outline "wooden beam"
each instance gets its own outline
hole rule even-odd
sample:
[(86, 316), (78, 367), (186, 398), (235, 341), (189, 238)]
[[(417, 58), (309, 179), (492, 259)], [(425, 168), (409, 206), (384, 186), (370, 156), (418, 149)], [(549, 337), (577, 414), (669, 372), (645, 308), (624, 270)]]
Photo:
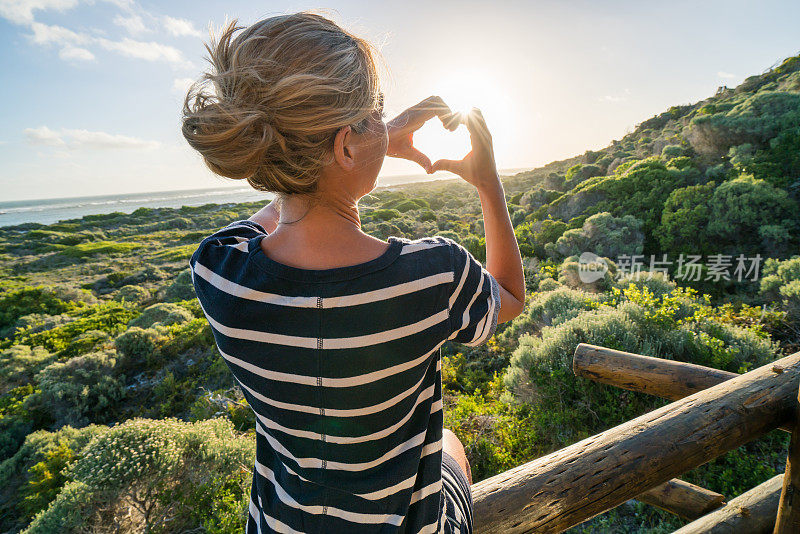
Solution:
[(665, 483), (646, 491), (635, 498), (639, 501), (657, 507), (686, 519), (694, 520), (724, 505), (726, 500), (723, 495), (679, 479), (672, 479)]
[[(577, 346), (573, 359), (573, 371), (575, 375), (624, 389), (653, 395), (675, 401), (741, 375), (730, 372), (693, 364), (657, 358), (581, 343)], [(781, 365), (773, 364), (772, 370), (777, 374), (783, 371)], [(781, 428), (788, 432), (792, 432), (792, 425)]]
[(707, 515), (684, 526), (672, 534), (731, 534), (736, 533), (759, 534), (771, 534), (774, 526), (781, 490), (783, 474), (776, 476), (730, 501), (723, 507), (712, 512)]
[(628, 390), (645, 393), (672, 400), (677, 400), (716, 385), (739, 375), (734, 373), (693, 364), (645, 356), (582, 343), (576, 347), (573, 360), (573, 371), (575, 375)]
[[(474, 521), (477, 532), (502, 532), (506, 534), (529, 532), (561, 532), (613, 507), (770, 431), (793, 417), (800, 377), (800, 356), (799, 352), (690, 396), (567, 447), (475, 484), (472, 489), (475, 505)], [(772, 372), (773, 365), (781, 365), (782, 373)]]
[[(795, 409), (798, 414), (791, 436), (781, 494), (775, 527), (774, 534), (796, 534), (800, 532), (800, 411), (797, 404)], [(797, 398), (800, 404), (800, 391)]]

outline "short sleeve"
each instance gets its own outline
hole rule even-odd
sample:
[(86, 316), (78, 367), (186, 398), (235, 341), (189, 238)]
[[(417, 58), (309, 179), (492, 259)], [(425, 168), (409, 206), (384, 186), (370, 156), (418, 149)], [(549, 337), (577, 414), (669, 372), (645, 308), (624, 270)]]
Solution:
[(190, 266), (194, 266), (196, 262), (202, 258), (212, 263), (218, 262), (227, 254), (237, 250), (239, 254), (248, 251), (248, 244), (251, 239), (267, 233), (261, 225), (251, 220), (238, 220), (231, 223), (203, 239), (189, 260)]
[(249, 239), (267, 233), (263, 227), (257, 222), (248, 219), (246, 220), (237, 220), (224, 227), (210, 236), (209, 238), (240, 238)]
[(448, 339), (470, 346), (477, 346), (487, 341), (495, 332), (500, 306), (500, 295), (498, 282), (481, 264), (478, 260), (461, 245), (448, 239), (450, 244), (454, 279), (449, 299), (449, 318), (451, 335)]

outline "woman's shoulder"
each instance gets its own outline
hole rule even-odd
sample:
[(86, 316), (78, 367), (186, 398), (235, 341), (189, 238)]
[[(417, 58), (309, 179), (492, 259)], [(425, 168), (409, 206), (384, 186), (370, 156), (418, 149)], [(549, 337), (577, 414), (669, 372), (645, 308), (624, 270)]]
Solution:
[(443, 236), (436, 235), (413, 239), (391, 236), (390, 241), (394, 240), (402, 244), (402, 248), (401, 255), (413, 254), (414, 260), (424, 256), (429, 257), (438, 257), (440, 256), (450, 258), (453, 254), (453, 247), (458, 247), (459, 245), (451, 239)]

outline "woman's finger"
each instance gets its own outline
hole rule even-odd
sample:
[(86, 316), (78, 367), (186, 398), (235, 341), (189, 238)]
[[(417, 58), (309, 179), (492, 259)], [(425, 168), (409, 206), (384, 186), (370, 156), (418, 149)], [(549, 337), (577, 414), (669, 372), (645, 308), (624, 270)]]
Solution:
[(474, 147), (482, 146), (487, 147), (491, 147), (491, 136), (484, 120), (482, 114), (478, 108), (474, 108), (468, 113), (465, 121), (469, 132), (472, 145)]
[(417, 163), (425, 169), (426, 173), (430, 174), (432, 172), (432, 165), (429, 157), (414, 147), (412, 146), (401, 156), (404, 158), (413, 161)]
[(463, 160), (456, 160), (440, 159), (433, 163), (431, 172), (435, 172), (440, 170), (452, 172), (456, 174), (462, 174), (463, 168)]

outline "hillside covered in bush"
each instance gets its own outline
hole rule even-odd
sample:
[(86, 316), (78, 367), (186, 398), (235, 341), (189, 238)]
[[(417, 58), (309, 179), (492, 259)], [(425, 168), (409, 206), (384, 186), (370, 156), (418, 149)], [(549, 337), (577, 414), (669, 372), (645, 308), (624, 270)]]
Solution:
[[(634, 131), (605, 148), (503, 179), (509, 208), (524, 261), (529, 295), (525, 313), (499, 328), (488, 344), (475, 348), (449, 343), (442, 348), (446, 424), (464, 441), (476, 482), (661, 406), (665, 401), (596, 384), (571, 375), (571, 355), (579, 342), (743, 372), (800, 349), (800, 55), (696, 104), (676, 106), (639, 124)], [(217, 350), (193, 292), (187, 260), (201, 239), (230, 222), (249, 217), (262, 206), (244, 203), (93, 215), (49, 225), (24, 224), (0, 230), (0, 532), (240, 532), (244, 521), (254, 453), (254, 419)], [(376, 190), (362, 202), (362, 225), (376, 237), (441, 235), (457, 240), (482, 261), (486, 256), (479, 199), (470, 186), (456, 179)], [(783, 471), (788, 436), (775, 432), (687, 474), (685, 478), (731, 498)], [(649, 506), (633, 501), (575, 528), (575, 532), (671, 532), (683, 521)], [(580, 256), (587, 251), (597, 256), (606, 269), (591, 281), (581, 276)]]

